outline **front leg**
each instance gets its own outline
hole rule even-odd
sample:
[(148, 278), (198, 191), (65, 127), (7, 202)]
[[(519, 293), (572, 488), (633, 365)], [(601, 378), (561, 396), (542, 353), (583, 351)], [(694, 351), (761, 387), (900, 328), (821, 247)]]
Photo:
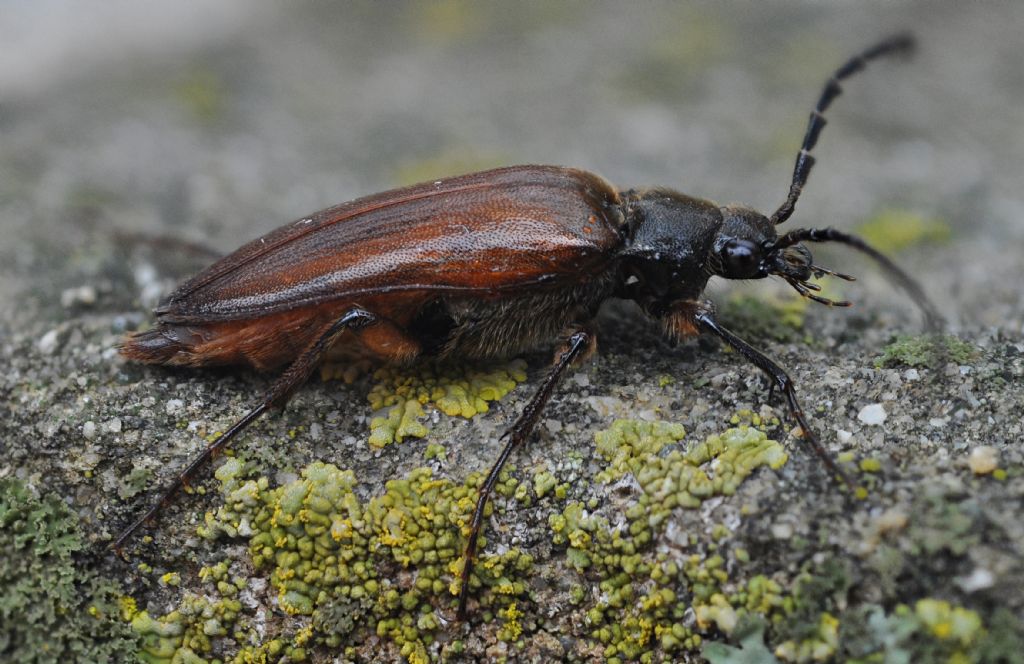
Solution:
[(711, 304), (686, 303), (690, 306), (677, 309), (674, 315), (691, 317), (694, 326), (702, 332), (709, 332), (723, 341), (766, 374), (770, 382), (772, 388), (778, 388), (785, 398), (791, 415), (802, 431), (802, 436), (811, 446), (815, 452), (829, 470), (840, 478), (852, 492), (856, 487), (847, 474), (837, 464), (830, 453), (823, 446), (811, 428), (797, 399), (792, 379), (779, 365), (717, 322)]
[(458, 621), (465, 621), (469, 590), (469, 581), (474, 566), (477, 544), (487, 502), (500, 473), (512, 452), (528, 438), (559, 381), (567, 368), (579, 357), (594, 347), (595, 337), (590, 331), (580, 330), (570, 336), (566, 347), (560, 354), (551, 370), (538, 390), (512, 426), (501, 438), (508, 436), (508, 440), (479, 490), (478, 497), (470, 525), (470, 531), (465, 550), (457, 614)]

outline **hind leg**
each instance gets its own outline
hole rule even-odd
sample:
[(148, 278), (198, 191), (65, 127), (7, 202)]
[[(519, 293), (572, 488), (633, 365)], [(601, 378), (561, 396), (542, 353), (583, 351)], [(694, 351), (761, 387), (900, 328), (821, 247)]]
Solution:
[(159, 500), (118, 536), (111, 547), (118, 552), (131, 535), (144, 524), (157, 516), (161, 509), (172, 500), (177, 493), (193, 479), (198, 469), (210, 460), (234, 438), (270, 408), (274, 406), (283, 407), (296, 389), (304, 383), (340, 335), (347, 330), (357, 332), (370, 329), (381, 321), (375, 314), (358, 308), (353, 308), (331, 324), (323, 328), (267, 391), (260, 404), (232, 425), (226, 432), (197, 455), (163, 492)]

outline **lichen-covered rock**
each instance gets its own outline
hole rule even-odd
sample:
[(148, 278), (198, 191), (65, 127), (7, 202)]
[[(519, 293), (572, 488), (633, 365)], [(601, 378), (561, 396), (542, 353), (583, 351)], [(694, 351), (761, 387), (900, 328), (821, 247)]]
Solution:
[[(476, 500), (479, 475), (473, 474), (461, 484), (434, 478), (431, 468), (416, 468), (405, 477), (388, 481), (382, 493), (364, 501), (357, 495), (354, 472), (319, 462), (306, 467), (297, 481), (272, 489), (267, 478), (248, 478), (242, 461), (230, 458), (217, 472), (226, 504), (215, 513), (210, 513), (199, 533), (207, 537), (246, 535), (253, 564), (259, 572), (268, 572), (278, 608), (299, 618), (310, 628), (305, 639), (312, 644), (348, 647), (372, 635), (390, 641), (408, 659), (426, 661), (428, 649), (442, 629), (444, 615), (452, 613), (458, 592), (467, 525)], [(525, 578), (534, 560), (517, 548), (492, 553), (481, 536), (481, 550), (471, 582), (474, 597), (491, 617), (496, 611), (504, 638), (516, 640), (521, 633), (515, 600), (526, 593)], [(276, 634), (274, 639), (294, 642), (288, 634)], [(269, 640), (264, 636), (256, 644), (263, 648)], [(498, 491), (509, 493), (503, 482)]]
[[(420, 420), (426, 416), (425, 406), (433, 406), (450, 417), (469, 418), (488, 411), (488, 403), (499, 400), (526, 379), (526, 363), (522, 360), (513, 360), (508, 362), (479, 364), (475, 366), (446, 362), (422, 362), (413, 367), (401, 369), (383, 367), (373, 372), (374, 384), (367, 396), (374, 411), (388, 409), (385, 414), (371, 418), (369, 444), (378, 449), (393, 442), (400, 442), (407, 437), (423, 438), (428, 430)], [(328, 378), (339, 375), (338, 371), (326, 371), (321, 374)]]
[(0, 482), (0, 633), (0, 660), (7, 662), (44, 663), (84, 662), (109, 663), (131, 661), (138, 647), (135, 636), (121, 618), (119, 602), (121, 591), (116, 583), (101, 578), (78, 561), (84, 547), (74, 514), (55, 496), (37, 497), (30, 488), (18, 480), (3, 478)]

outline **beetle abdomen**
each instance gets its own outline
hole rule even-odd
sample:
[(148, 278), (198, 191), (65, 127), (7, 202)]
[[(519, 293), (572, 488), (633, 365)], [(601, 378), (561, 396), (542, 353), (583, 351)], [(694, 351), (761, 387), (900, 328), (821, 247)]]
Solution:
[(614, 279), (604, 273), (601, 278), (569, 287), (492, 300), (467, 298), (448, 302), (446, 306), (453, 324), (442, 347), (437, 350), (438, 354), (479, 358), (508, 357), (549, 345), (570, 329), (575, 329), (593, 319), (600, 304), (611, 295), (614, 288)]
[(249, 365), (261, 371), (274, 370), (292, 361), (320, 330), (326, 318), (308, 310), (298, 310), (261, 318), (205, 324), (159, 323), (155, 328), (127, 337), (121, 345), (121, 353), (128, 359), (144, 363), (197, 367), (206, 366)]
[(178, 361), (179, 354), (191, 345), (186, 340), (189, 335), (187, 328), (160, 325), (149, 330), (128, 336), (121, 342), (120, 347), (121, 354), (130, 360), (150, 364), (183, 364)]

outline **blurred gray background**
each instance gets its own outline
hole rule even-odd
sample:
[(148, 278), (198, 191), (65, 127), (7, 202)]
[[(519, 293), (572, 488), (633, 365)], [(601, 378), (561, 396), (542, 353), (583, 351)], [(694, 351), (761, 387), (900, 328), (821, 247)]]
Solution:
[[(741, 201), (770, 212), (783, 198), (806, 118), (826, 75), (841, 59), (885, 34), (908, 27), (918, 34), (922, 48), (913, 64), (878, 63), (837, 102), (818, 152), (819, 163), (793, 224), (850, 227), (884, 207), (905, 208), (946, 220), (957, 233), (956, 249), (922, 258), (920, 269), (941, 303), (954, 321), (1020, 330), (1016, 252), (999, 251), (1020, 242), (1024, 77), (1019, 40), (1023, 9), (1016, 2), (843, 3), (441, 3), (325, 5), (234, 2), (49, 2), (6, 4), (0, 46), (0, 185), (4, 319), (31, 315), (35, 305), (10, 307), (25, 291), (60, 290), (90, 277), (86, 254), (92, 241), (113, 229), (172, 235), (224, 251), (311, 210), (393, 186), (498, 165), (548, 162), (590, 169), (623, 187), (660, 184), (723, 202)], [(100, 306), (129, 308), (136, 294), (95, 284), (105, 291)], [(956, 294), (982, 286), (971, 298)]]

